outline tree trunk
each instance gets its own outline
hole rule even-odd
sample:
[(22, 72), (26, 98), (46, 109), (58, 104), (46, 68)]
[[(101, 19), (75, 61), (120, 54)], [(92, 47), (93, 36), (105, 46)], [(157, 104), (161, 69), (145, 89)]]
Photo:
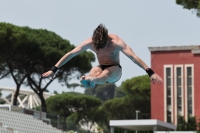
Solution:
[(38, 95), (41, 101), (41, 104), (42, 112), (47, 112), (47, 109), (46, 102), (43, 96), (43, 92), (40, 92)]
[(18, 84), (15, 92), (13, 101), (13, 105), (17, 106), (17, 98), (19, 94), (20, 88), (20, 86)]

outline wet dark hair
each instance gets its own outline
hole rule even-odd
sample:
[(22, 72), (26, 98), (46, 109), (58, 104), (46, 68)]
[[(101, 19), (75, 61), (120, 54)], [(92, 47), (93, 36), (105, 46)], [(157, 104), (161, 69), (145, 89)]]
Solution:
[(98, 25), (98, 26), (93, 32), (92, 40), (94, 45), (96, 49), (97, 50), (98, 50), (105, 47), (108, 40), (110, 39), (108, 35), (108, 31), (106, 27), (102, 24)]

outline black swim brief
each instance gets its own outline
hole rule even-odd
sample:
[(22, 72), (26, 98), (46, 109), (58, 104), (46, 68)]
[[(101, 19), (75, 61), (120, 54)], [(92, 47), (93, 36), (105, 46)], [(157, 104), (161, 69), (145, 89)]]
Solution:
[(101, 65), (97, 66), (99, 67), (103, 70), (110, 67), (115, 66), (120, 66), (118, 67), (122, 68), (120, 64), (116, 64), (114, 65)]

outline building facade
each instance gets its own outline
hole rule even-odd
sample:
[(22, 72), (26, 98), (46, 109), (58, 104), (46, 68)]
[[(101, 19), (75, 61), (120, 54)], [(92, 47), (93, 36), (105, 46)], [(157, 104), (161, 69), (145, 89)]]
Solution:
[(200, 102), (199, 104), (200, 98), (200, 46), (192, 46), (181, 46), (159, 47), (149, 47), (151, 54), (151, 66), (154, 71), (163, 78), (163, 84), (155, 84), (151, 85), (151, 118), (156, 119), (175, 124), (177, 124), (177, 120), (178, 116), (183, 116), (187, 122), (189, 116), (195, 116), (198, 120), (200, 117)]

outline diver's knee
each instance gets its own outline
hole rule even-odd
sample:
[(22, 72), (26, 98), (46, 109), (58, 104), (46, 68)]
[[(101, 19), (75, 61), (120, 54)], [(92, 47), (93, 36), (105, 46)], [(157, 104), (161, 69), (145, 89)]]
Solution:
[(99, 67), (95, 67), (91, 69), (90, 74), (95, 75), (99, 75), (103, 72), (102, 71)]

